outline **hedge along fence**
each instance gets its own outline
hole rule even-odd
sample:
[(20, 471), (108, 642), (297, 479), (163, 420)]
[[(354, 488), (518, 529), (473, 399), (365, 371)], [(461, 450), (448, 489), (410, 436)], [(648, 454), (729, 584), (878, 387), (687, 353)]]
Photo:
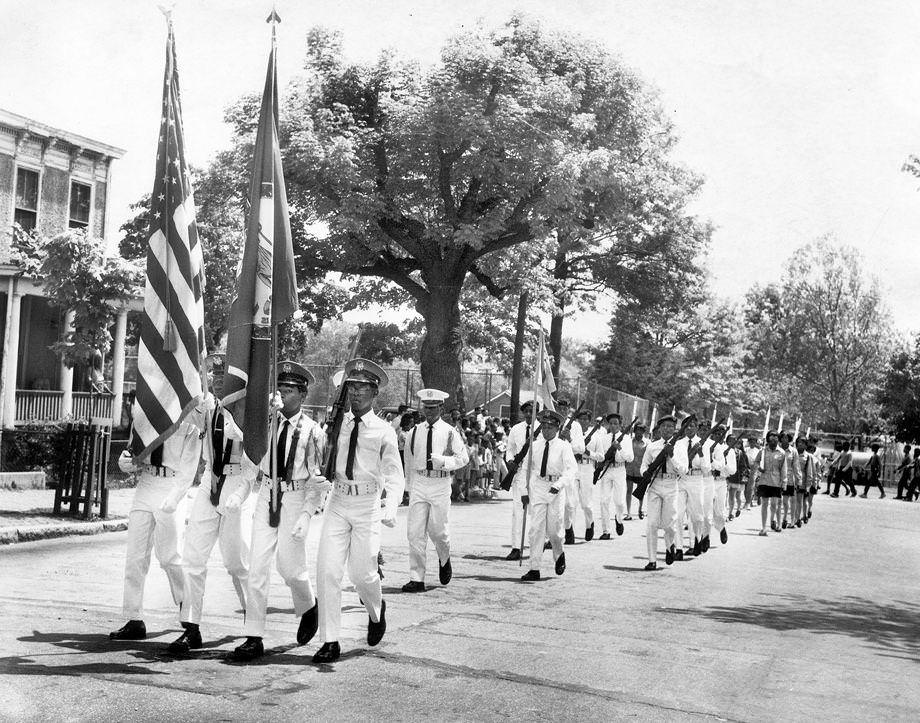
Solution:
[(63, 456), (66, 449), (65, 430), (52, 423), (35, 422), (12, 429), (3, 429), (0, 438), (0, 472), (44, 471), (49, 482), (53, 485), (60, 479), (64, 462)]

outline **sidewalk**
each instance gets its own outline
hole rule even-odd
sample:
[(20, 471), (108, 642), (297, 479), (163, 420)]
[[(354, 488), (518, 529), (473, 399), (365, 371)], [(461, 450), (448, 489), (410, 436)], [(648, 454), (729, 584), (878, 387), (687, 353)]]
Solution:
[(127, 526), (127, 518), (134, 492), (131, 488), (110, 490), (108, 516), (106, 520), (93, 519), (89, 520), (52, 515), (55, 493), (54, 489), (26, 490), (0, 489), (0, 545), (74, 535), (91, 535), (103, 532), (124, 530)]

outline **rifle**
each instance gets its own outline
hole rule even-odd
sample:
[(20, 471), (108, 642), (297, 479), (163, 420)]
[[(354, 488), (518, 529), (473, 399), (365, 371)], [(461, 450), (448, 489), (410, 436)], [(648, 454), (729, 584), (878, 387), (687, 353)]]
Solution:
[[(601, 426), (603, 421), (603, 417), (598, 417), (595, 421), (593, 428), (585, 435), (584, 441), (586, 450), (589, 443), (594, 434), (599, 430)], [(580, 454), (576, 455), (576, 459), (579, 463), (583, 461), (583, 456)]]
[(508, 492), (511, 488), (513, 479), (528, 453), (532, 439), (536, 438), (540, 431), (540, 425), (536, 425), (533, 431), (530, 439), (526, 439), (524, 444), (520, 450), (511, 461), (506, 462), (507, 472), (505, 476), (500, 483), (500, 488)]
[[(605, 460), (595, 468), (592, 484), (596, 484), (606, 472), (615, 458), (615, 454), (614, 443), (619, 448), (626, 436), (638, 421), (640, 417), (636, 416), (631, 422), (621, 433), (617, 439), (610, 447), (605, 455)], [(611, 451), (613, 451), (613, 457), (611, 457)]]
[(724, 426), (725, 417), (710, 427), (700, 435), (700, 441), (692, 447), (688, 449), (688, 469), (691, 467), (693, 458), (701, 453), (704, 443), (710, 439), (712, 435), (720, 426)]
[(633, 491), (633, 497), (642, 502), (645, 493), (654, 478), (665, 465), (673, 446), (684, 434), (687, 426), (693, 417), (689, 416), (681, 422), (681, 426), (667, 442), (643, 474), (641, 481), (637, 483)]
[(565, 423), (562, 427), (559, 434), (560, 439), (566, 439), (571, 440), (569, 438), (563, 435), (568, 433), (572, 424), (586, 404), (586, 400), (583, 400), (577, 407), (568, 417)]
[[(344, 420), (346, 408), (347, 394), (345, 379), (347, 375), (343, 374), (342, 379), (337, 389), (335, 398), (330, 415), (331, 423), (327, 424), (327, 442), (324, 450), (323, 475), (327, 480), (334, 481), (337, 455), (338, 440)], [(349, 361), (356, 358), (361, 335), (360, 327), (349, 351)]]

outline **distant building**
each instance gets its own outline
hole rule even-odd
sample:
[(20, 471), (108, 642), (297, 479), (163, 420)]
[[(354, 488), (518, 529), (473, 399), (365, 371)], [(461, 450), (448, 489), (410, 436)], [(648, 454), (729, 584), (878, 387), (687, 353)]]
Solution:
[(35, 419), (58, 419), (68, 416), (113, 416), (116, 426), (121, 420), (127, 309), (122, 310), (113, 331), (112, 394), (95, 397), (95, 406), (90, 410), (89, 369), (67, 369), (49, 346), (58, 340), (73, 318), (48, 304), (38, 281), (28, 278), (11, 262), (10, 251), (14, 224), (49, 238), (69, 228), (81, 228), (94, 237), (106, 238), (110, 229), (109, 197), (113, 161), (122, 157), (125, 150), (0, 109), (0, 334), (3, 341), (0, 362), (0, 420), (5, 428)]

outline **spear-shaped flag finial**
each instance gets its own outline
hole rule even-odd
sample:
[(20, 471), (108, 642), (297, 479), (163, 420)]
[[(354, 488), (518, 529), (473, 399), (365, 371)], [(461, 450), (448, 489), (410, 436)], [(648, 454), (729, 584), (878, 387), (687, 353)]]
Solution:
[(277, 14), (276, 10), (273, 5), (271, 13), (266, 20), (267, 23), (276, 24), (280, 23), (282, 18)]

